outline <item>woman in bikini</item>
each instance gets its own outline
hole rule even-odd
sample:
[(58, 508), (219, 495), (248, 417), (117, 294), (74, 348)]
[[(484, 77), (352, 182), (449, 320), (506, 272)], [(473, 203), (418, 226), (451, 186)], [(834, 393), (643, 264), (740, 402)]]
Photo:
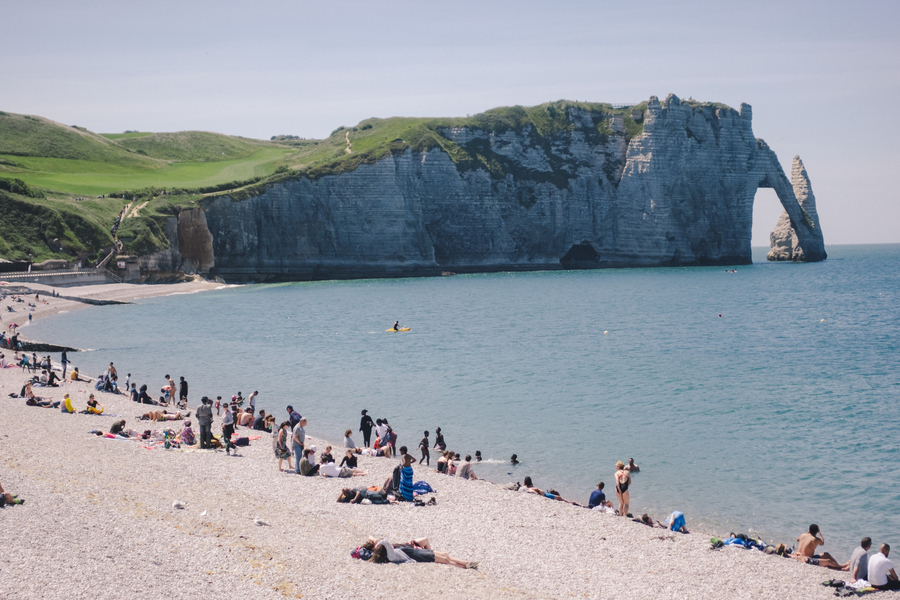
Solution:
[(631, 483), (631, 479), (629, 471), (625, 470), (625, 463), (619, 460), (616, 464), (617, 470), (615, 474), (616, 490), (617, 497), (619, 501), (619, 515), (623, 516), (628, 514), (629, 502), (629, 487)]

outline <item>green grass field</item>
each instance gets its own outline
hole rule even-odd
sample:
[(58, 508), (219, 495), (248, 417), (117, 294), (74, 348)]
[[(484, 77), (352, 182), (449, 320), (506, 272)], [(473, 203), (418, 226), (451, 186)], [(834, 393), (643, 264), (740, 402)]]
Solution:
[[(456, 118), (371, 118), (349, 127), (340, 127), (324, 140), (299, 139), (257, 140), (200, 131), (168, 133), (143, 132), (95, 134), (81, 127), (66, 125), (41, 117), (0, 112), (0, 179), (18, 179), (23, 183), (0, 182), (0, 258), (95, 257), (113, 241), (109, 230), (123, 204), (122, 198), (96, 196), (125, 193), (147, 203), (138, 217), (125, 219), (119, 230), (127, 251), (142, 255), (168, 246), (163, 230), (166, 219), (177, 214), (181, 207), (195, 206), (208, 194), (229, 194), (237, 201), (260, 193), (269, 185), (285, 179), (301, 177), (317, 178), (348, 172), (394, 153), (443, 149), (460, 170), (484, 169), (500, 179), (519, 168), (482, 141), (459, 146), (446, 136), (447, 128), (464, 127), (490, 132), (529, 131), (535, 144), (550, 148), (557, 136), (565, 136), (576, 130), (598, 142), (613, 134), (607, 122), (612, 114), (624, 115), (627, 139), (641, 134), (643, 126), (630, 118), (631, 107), (614, 109), (610, 104), (560, 101), (527, 107), (518, 106), (495, 108), (473, 116)], [(560, 185), (568, 185), (565, 176), (540, 174)], [(55, 245), (56, 237), (63, 243), (62, 251)], [(353, 153), (346, 153), (348, 136)], [(92, 199), (75, 201), (84, 195)]]
[(0, 155), (3, 160), (16, 163), (16, 167), (0, 164), (0, 175), (24, 180), (29, 186), (79, 195), (95, 196), (127, 189), (132, 190), (151, 187), (164, 188), (198, 188), (263, 176), (271, 175), (293, 151), (287, 148), (261, 147), (244, 158), (213, 162), (178, 162), (165, 164), (153, 169), (137, 168), (102, 162), (64, 159)]

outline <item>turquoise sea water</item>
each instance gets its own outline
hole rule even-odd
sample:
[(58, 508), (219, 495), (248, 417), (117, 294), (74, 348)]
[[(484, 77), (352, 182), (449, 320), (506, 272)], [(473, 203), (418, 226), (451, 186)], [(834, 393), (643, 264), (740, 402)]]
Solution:
[[(391, 420), (401, 443), (414, 449), (425, 430), (441, 426), (450, 447), (464, 455), (480, 450), (490, 461), (474, 471), (496, 481), (520, 480), (530, 474), (538, 487), (555, 487), (566, 497), (584, 502), (598, 480), (605, 480), (612, 499), (614, 461), (633, 457), (643, 470), (633, 478), (631, 511), (662, 517), (675, 508), (686, 513), (689, 525), (702, 523), (724, 533), (751, 530), (771, 541), (792, 541), (814, 521), (822, 527), (828, 550), (844, 561), (863, 534), (893, 544), (900, 525), (900, 431), (898, 358), (900, 289), (900, 245), (828, 247), (829, 260), (814, 264), (770, 264), (756, 248), (754, 266), (716, 267), (493, 274), (420, 279), (375, 280), (259, 285), (144, 300), (134, 305), (89, 308), (35, 322), (23, 331), (28, 337), (96, 349), (70, 358), (87, 374), (96, 375), (111, 360), (134, 380), (158, 391), (166, 373), (186, 376), (194, 398), (260, 390), (259, 404), (282, 420), (288, 403), (310, 419), (309, 432), (340, 442), (345, 428), (357, 430), (361, 408)], [(413, 330), (408, 333), (384, 333), (396, 319)], [(504, 462), (515, 452), (524, 463), (514, 469)], [(425, 475), (440, 490), (440, 476)]]

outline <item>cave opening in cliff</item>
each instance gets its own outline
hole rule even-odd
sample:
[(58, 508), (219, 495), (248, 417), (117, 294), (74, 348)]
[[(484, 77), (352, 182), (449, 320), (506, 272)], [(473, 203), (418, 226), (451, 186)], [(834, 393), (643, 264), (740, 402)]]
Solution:
[(784, 209), (774, 189), (770, 188), (759, 188), (755, 195), (753, 206), (751, 240), (751, 247), (764, 247), (768, 249), (770, 245), (770, 235)]
[(573, 245), (565, 255), (559, 261), (561, 265), (564, 269), (589, 269), (598, 267), (600, 262), (600, 256), (594, 248), (589, 242), (585, 241), (581, 243)]

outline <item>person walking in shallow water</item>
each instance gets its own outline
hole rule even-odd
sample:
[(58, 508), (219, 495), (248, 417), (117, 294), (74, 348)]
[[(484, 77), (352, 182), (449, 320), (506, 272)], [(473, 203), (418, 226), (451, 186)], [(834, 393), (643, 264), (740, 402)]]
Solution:
[(429, 439), (428, 440), (429, 432), (424, 430), (424, 436), (420, 442), (419, 447), (421, 449), (422, 457), (417, 463), (420, 464), (425, 461), (426, 466), (430, 466)]
[(616, 485), (616, 492), (619, 503), (619, 515), (624, 516), (628, 514), (629, 502), (629, 487), (631, 483), (630, 473), (626, 470), (624, 462), (618, 461), (616, 465), (615, 481)]

